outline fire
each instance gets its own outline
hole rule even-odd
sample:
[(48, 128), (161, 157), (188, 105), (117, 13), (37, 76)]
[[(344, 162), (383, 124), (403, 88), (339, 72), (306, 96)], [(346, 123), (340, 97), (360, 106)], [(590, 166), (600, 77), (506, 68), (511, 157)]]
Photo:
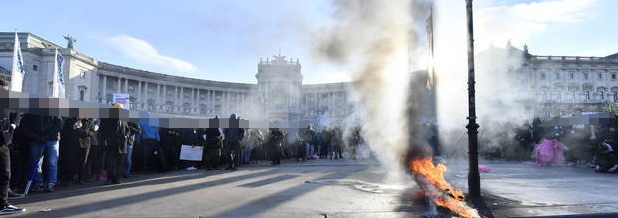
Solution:
[(421, 176), (439, 192), (437, 193), (427, 193), (438, 206), (444, 207), (466, 218), (481, 218), (481, 217), (476, 210), (466, 205), (463, 201), (465, 198), (462, 192), (454, 188), (445, 180), (444, 175), (447, 171), (447, 167), (441, 163), (434, 165), (431, 157), (426, 157), (424, 158), (414, 159), (409, 162), (409, 168), (415, 176)]

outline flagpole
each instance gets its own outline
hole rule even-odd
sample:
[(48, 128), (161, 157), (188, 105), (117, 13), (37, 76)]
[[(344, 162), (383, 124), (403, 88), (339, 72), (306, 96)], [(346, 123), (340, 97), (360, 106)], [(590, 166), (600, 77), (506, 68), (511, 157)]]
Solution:
[(58, 52), (56, 47), (54, 50), (55, 51), (54, 54), (53, 59), (54, 57), (54, 62), (52, 74), (52, 84), (51, 97), (57, 98), (58, 97), (57, 93), (58, 91), (57, 82), (58, 78), (57, 71), (58, 71), (57, 66), (57, 58)]

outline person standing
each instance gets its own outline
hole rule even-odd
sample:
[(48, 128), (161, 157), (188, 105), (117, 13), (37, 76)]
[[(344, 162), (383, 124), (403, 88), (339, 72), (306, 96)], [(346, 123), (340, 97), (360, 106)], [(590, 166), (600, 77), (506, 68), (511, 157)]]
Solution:
[[(178, 169), (181, 167), (179, 158), (181, 143), (182, 145), (181, 138), (179, 131), (181, 129), (173, 129), (161, 128), (161, 139), (160, 146), (164, 152), (166, 156), (165, 158), (167, 161), (170, 169)], [(162, 155), (164, 154), (159, 154)]]
[(154, 151), (156, 151), (158, 147), (158, 144), (160, 141), (159, 131), (157, 127), (151, 125), (145, 124), (140, 124), (142, 131), (140, 140), (142, 147), (142, 162), (143, 160), (142, 167), (144, 172), (148, 171), (153, 170), (154, 160)]
[(70, 156), (64, 158), (69, 158), (73, 160), (71, 175), (78, 174), (78, 183), (83, 183), (87, 180), (86, 175), (87, 170), (86, 165), (91, 145), (91, 138), (95, 132), (92, 125), (93, 120), (84, 118), (85, 119), (80, 119), (73, 125), (74, 131), (73, 130), (74, 135), (72, 137), (77, 137), (77, 143), (74, 149), (71, 149)]
[(97, 181), (100, 177), (102, 180), (104, 170), (105, 160), (106, 151), (104, 142), (100, 134), (101, 131), (99, 131), (101, 120), (99, 119), (92, 119), (92, 128), (93, 132), (94, 132), (90, 138), (90, 149), (87, 161), (86, 167), (89, 171), (90, 177), (87, 182)]
[[(32, 191), (40, 191), (44, 189), (48, 192), (53, 192), (57, 181), (60, 132), (63, 127), (63, 121), (61, 117), (55, 116), (32, 114), (28, 113), (24, 115), (22, 122), (22, 129), (24, 133), (31, 141), (29, 145), (31, 156), (31, 166), (37, 170), (34, 179), (35, 184), (32, 189)], [(46, 177), (44, 181), (42, 172), (43, 161), (46, 161)], [(47, 182), (45, 188), (43, 182)]]
[(127, 151), (125, 164), (123, 172), (123, 176), (124, 178), (128, 178), (131, 170), (133, 157), (133, 148), (135, 141), (136, 135), (143, 133), (141, 127), (137, 124), (133, 122), (128, 122), (129, 134), (129, 135), (127, 143)]
[(209, 170), (215, 169), (218, 167), (221, 156), (221, 151), (223, 143), (222, 140), (222, 134), (219, 128), (207, 128), (204, 132), (205, 141), (206, 141), (203, 151), (204, 155), (203, 156), (203, 162), (206, 169)]
[[(10, 151), (9, 146), (11, 146), (13, 134), (15, 130), (20, 123), (21, 117), (20, 113), (12, 112), (5, 108), (2, 108), (0, 112), (2, 117), (0, 117), (0, 182), (0, 215), (7, 214), (12, 214), (24, 212), (26, 209), (21, 208), (11, 205), (8, 201), (9, 186), (11, 175)], [(0, 79), (0, 88), (8, 91), (8, 84), (4, 79)]]
[(280, 165), (281, 158), (282, 154), (283, 144), (285, 137), (283, 132), (277, 128), (273, 130), (272, 130), (270, 134), (270, 138), (269, 142), (270, 146), (272, 162), (271, 161), (271, 166)]
[(224, 129), (224, 135), (225, 139), (224, 142), (224, 146), (226, 151), (226, 155), (228, 155), (229, 165), (227, 169), (232, 170), (236, 170), (238, 166), (240, 161), (239, 157), (240, 147), (240, 143), (244, 137), (244, 129), (239, 127), (239, 119), (236, 118), (236, 114), (232, 113), (230, 117), (229, 122), (230, 123), (229, 128)]
[[(123, 121), (118, 118), (106, 118), (102, 120), (101, 128), (103, 132), (102, 135), (105, 141), (107, 154), (106, 155), (106, 162), (107, 180), (106, 184), (120, 184), (120, 180), (119, 175), (124, 171), (123, 166), (127, 152), (127, 143), (130, 132), (127, 122)], [(123, 107), (122, 104), (116, 103), (113, 106), (117, 108), (118, 110)]]
[(301, 136), (302, 140), (305, 144), (301, 146), (306, 146), (305, 151), (306, 153), (305, 158), (310, 159), (314, 155), (318, 154), (318, 150), (316, 145), (315, 147), (315, 133), (313, 129), (312, 125), (308, 125), (307, 129), (306, 130)]

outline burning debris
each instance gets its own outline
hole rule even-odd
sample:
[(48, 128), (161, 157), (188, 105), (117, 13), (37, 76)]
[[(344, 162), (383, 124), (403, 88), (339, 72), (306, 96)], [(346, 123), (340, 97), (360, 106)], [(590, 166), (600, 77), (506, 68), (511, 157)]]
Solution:
[(409, 167), (414, 178), (431, 202), (435, 203), (437, 205), (448, 209), (465, 218), (479, 218), (481, 217), (476, 210), (466, 205), (464, 196), (462, 192), (452, 187), (451, 184), (446, 181), (443, 174), (447, 171), (447, 167), (441, 163), (434, 165), (431, 157), (426, 157), (410, 160), (409, 163)]

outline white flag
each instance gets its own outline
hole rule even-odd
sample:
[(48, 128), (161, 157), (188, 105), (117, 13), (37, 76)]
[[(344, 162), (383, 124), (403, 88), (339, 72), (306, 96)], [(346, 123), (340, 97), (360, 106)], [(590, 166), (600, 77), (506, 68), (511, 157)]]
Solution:
[(52, 96), (50, 97), (59, 98), (65, 98), (65, 88), (64, 84), (63, 65), (63, 56), (56, 50), (55, 49), (54, 68), (53, 74), (52, 89)]
[(24, 66), (23, 63), (23, 58), (17, 32), (15, 32), (14, 49), (12, 68), (10, 90), (12, 91), (21, 92), (22, 90), (22, 85), (25, 72)]

